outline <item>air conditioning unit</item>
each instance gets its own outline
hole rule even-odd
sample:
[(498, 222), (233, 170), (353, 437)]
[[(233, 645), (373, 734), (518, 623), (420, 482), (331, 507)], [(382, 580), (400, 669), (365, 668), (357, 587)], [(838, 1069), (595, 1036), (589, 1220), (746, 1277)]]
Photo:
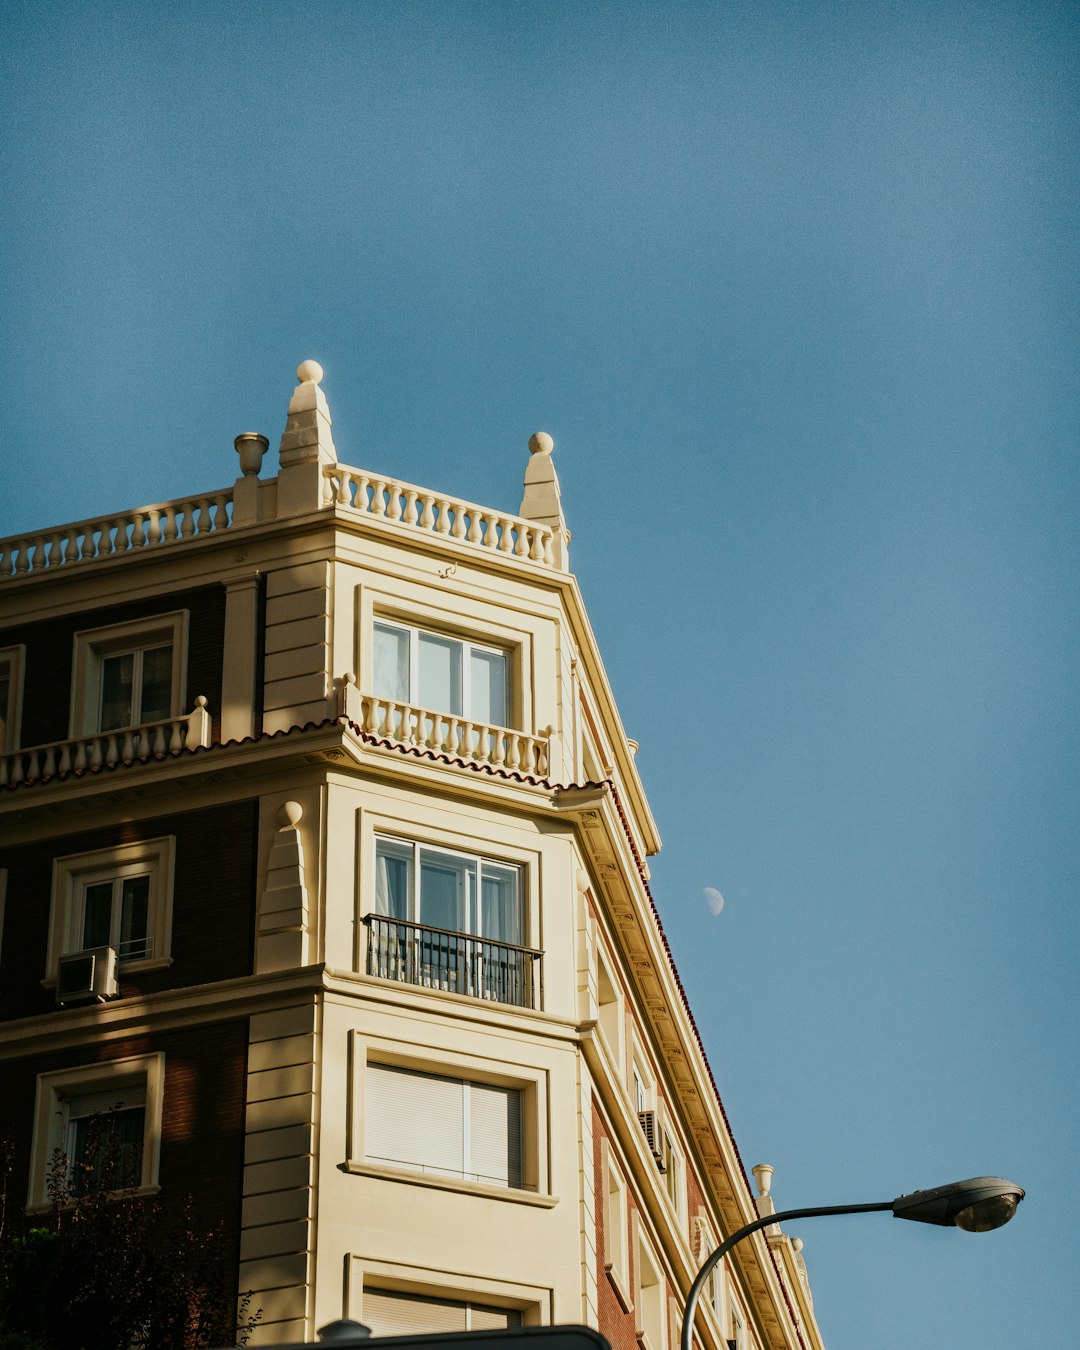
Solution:
[(638, 1117), (649, 1148), (661, 1173), (666, 1172), (666, 1161), (662, 1143), (662, 1134), (657, 1118), (657, 1114), (655, 1110), (638, 1111)]
[(66, 1005), (90, 1002), (101, 1002), (118, 995), (117, 964), (117, 953), (112, 947), (104, 946), (60, 956), (55, 996), (57, 1004)]

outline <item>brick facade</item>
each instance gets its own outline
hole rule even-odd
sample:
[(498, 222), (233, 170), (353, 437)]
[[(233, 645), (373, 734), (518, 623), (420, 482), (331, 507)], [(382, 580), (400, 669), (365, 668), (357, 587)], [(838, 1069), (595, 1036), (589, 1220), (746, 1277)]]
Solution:
[(188, 610), (188, 645), (184, 712), (189, 712), (199, 694), (207, 696), (215, 740), (220, 734), (220, 721), (225, 605), (225, 588), (216, 586), (175, 593), (153, 599), (103, 607), (57, 618), (0, 629), (0, 647), (24, 644), (26, 653), (20, 745), (32, 746), (65, 740), (69, 734), (72, 687), (74, 634), (83, 630), (136, 621), (179, 610)]
[(116, 1041), (91, 1041), (69, 1050), (0, 1064), (0, 1140), (7, 1139), (15, 1146), (14, 1167), (8, 1190), (12, 1212), (18, 1216), (27, 1197), (37, 1078), (39, 1074), (157, 1052), (165, 1054), (165, 1079), (162, 1103), (162, 1134), (159, 1177), (164, 1202), (178, 1205), (190, 1194), (200, 1224), (221, 1224), (233, 1250), (238, 1250), (242, 1191), (247, 1034), (247, 1019), (237, 1020)]
[(51, 989), (43, 989), (55, 858), (168, 835), (176, 838), (175, 879), (172, 920), (172, 964), (168, 968), (138, 972), (126, 978), (121, 970), (121, 996), (127, 997), (242, 976), (251, 973), (255, 903), (257, 802), (243, 801), (216, 808), (145, 819), (0, 850), (0, 866), (8, 869), (6, 910), (0, 968), (0, 1020), (48, 1012), (56, 1006)]

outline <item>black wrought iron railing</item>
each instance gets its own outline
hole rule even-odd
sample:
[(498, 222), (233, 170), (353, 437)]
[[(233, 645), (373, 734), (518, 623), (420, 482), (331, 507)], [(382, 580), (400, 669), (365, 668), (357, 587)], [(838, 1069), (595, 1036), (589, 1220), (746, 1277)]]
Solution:
[(540, 1008), (542, 1001), (542, 953), (533, 950), (476, 936), (370, 914), (362, 919), (368, 929), (366, 973), (425, 988), (435, 988), (523, 1008)]

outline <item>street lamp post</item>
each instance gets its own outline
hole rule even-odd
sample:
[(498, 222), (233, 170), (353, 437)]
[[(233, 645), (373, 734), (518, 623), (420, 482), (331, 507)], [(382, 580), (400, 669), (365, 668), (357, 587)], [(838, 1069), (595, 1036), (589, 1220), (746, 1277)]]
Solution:
[(1024, 1195), (1023, 1188), (1001, 1178), (979, 1177), (901, 1196), (891, 1201), (867, 1204), (793, 1209), (763, 1216), (739, 1229), (722, 1243), (708, 1258), (700, 1269), (689, 1291), (682, 1330), (681, 1350), (691, 1350), (694, 1318), (700, 1294), (714, 1268), (735, 1245), (756, 1231), (782, 1221), (831, 1215), (853, 1214), (888, 1210), (896, 1217), (979, 1232), (999, 1227), (1011, 1219)]

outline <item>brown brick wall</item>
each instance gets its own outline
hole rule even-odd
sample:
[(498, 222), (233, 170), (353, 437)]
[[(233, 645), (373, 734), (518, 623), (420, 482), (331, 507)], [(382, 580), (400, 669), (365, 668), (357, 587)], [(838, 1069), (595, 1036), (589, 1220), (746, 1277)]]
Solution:
[(164, 1203), (178, 1205), (190, 1194), (200, 1225), (221, 1224), (234, 1251), (238, 1252), (242, 1196), (247, 1033), (246, 1018), (118, 1042), (94, 1043), (75, 1050), (0, 1064), (0, 1136), (15, 1145), (15, 1168), (10, 1181), (10, 1213), (17, 1219), (22, 1213), (28, 1192), (30, 1154), (38, 1074), (155, 1052), (165, 1053), (165, 1084), (162, 1105), (162, 1136), (159, 1176)]
[(206, 695), (213, 723), (213, 738), (219, 740), (225, 605), (225, 587), (211, 586), (125, 604), (109, 604), (73, 615), (0, 630), (0, 647), (24, 643), (26, 648), (20, 743), (23, 747), (65, 740), (69, 733), (74, 633), (82, 630), (142, 619), (182, 609), (189, 611), (188, 655), (184, 711), (190, 711), (198, 694)]
[[(607, 1192), (602, 1161), (602, 1143), (608, 1136), (595, 1103), (592, 1108), (594, 1181), (598, 1278), (597, 1300), (599, 1331), (609, 1342), (613, 1350), (638, 1350), (634, 1314), (625, 1312), (606, 1269), (605, 1222)], [(625, 1238), (628, 1255), (628, 1273), (632, 1290), (634, 1274), (634, 1252), (630, 1237), (630, 1219), (635, 1205), (631, 1195), (628, 1204), (628, 1231)]]
[(45, 973), (54, 858), (167, 835), (176, 836), (170, 967), (121, 977), (120, 993), (124, 997), (242, 976), (252, 971), (255, 895), (257, 802), (244, 801), (220, 807), (164, 816), (0, 850), (0, 866), (8, 869), (7, 894), (0, 960), (0, 1018), (22, 1017), (55, 1009), (53, 992), (40, 987)]

